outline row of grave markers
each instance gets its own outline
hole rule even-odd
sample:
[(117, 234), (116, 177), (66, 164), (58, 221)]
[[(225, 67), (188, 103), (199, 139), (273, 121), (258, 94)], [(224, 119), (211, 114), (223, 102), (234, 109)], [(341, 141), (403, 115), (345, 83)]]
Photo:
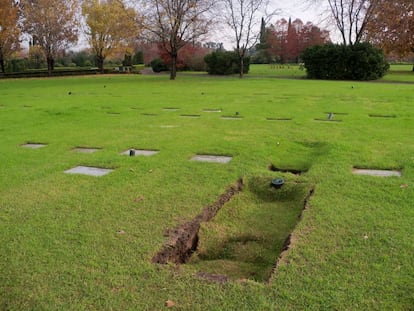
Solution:
[[(323, 121), (342, 122), (343, 120), (334, 118), (337, 115), (345, 116), (350, 114), (347, 113), (337, 112), (325, 112), (328, 118), (314, 118), (315, 121)], [(371, 118), (383, 118), (388, 119), (397, 118), (397, 116), (393, 114), (388, 115), (386, 114), (367, 114)], [(222, 119), (231, 120), (240, 120), (244, 118), (242, 115), (241, 117), (238, 111), (233, 115), (225, 115), (221, 116)], [(265, 119), (269, 121), (290, 121), (294, 119), (290, 117), (266, 117)], [(194, 114), (182, 114), (179, 116), (183, 117), (194, 118), (198, 118), (202, 115)], [(203, 109), (203, 112), (218, 112), (216, 113), (222, 112), (222, 109)], [(168, 111), (177, 111), (181, 108), (163, 108), (163, 110)], [(151, 113), (142, 113), (142, 115), (147, 116), (156, 116), (159, 114)], [(107, 112), (107, 114), (114, 115), (120, 115), (120, 112)], [(139, 110), (142, 108), (131, 107), (131, 109)], [(111, 109), (111, 107), (106, 107), (106, 106), (101, 109)], [(5, 106), (0, 106), (0, 108), (5, 108)], [(25, 106), (23, 107), (33, 107), (31, 106)]]
[[(113, 171), (113, 169), (101, 168), (97, 167), (81, 166), (77, 166), (65, 171), (64, 172), (68, 174), (80, 174), (94, 176), (103, 176)], [(189, 160), (192, 161), (204, 162), (217, 163), (221, 163), (225, 164), (230, 162), (233, 158), (231, 156), (213, 155), (195, 155)], [(158, 154), (159, 150), (132, 149), (129, 149), (121, 153), (121, 155), (138, 156), (152, 156)], [(82, 153), (93, 153), (102, 149), (100, 148), (77, 147), (71, 150)], [(27, 143), (20, 146), (22, 147), (32, 149), (39, 149), (47, 146), (46, 144), (36, 143)]]
[[(103, 176), (110, 173), (114, 170), (112, 169), (84, 166), (77, 166), (63, 172), (70, 174), (80, 174), (94, 176)], [(401, 172), (394, 170), (377, 170), (369, 169), (353, 168), (353, 174), (383, 177), (401, 177)], [(228, 164), (232, 160), (232, 156), (214, 155), (195, 155), (189, 161), (193, 161)], [(159, 150), (131, 149), (129, 149), (121, 153), (121, 155), (138, 156), (152, 156), (158, 154)], [(92, 153), (101, 150), (100, 148), (77, 147), (72, 150), (83, 153)], [(27, 143), (20, 146), (23, 147), (33, 149), (38, 149), (47, 146), (46, 144), (34, 143)]]

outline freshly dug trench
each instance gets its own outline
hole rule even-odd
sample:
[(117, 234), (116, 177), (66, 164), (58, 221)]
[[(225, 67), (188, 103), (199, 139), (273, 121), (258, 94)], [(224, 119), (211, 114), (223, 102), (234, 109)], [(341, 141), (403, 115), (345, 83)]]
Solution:
[(235, 185), (231, 185), (226, 192), (221, 195), (220, 196), (217, 201), (203, 209), (202, 213), (197, 216), (192, 220), (185, 223), (171, 232), (169, 240), (160, 252), (157, 253), (152, 259), (153, 263), (165, 264), (169, 262), (181, 264), (186, 262), (197, 248), (198, 242), (198, 234), (201, 222), (206, 222), (211, 220), (225, 203), (229, 202), (234, 195), (240, 192), (243, 188), (243, 180), (239, 179)]

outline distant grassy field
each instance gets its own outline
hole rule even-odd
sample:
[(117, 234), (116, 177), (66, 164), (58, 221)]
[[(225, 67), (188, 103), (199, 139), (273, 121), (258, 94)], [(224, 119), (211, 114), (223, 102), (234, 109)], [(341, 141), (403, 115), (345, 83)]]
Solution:
[[(277, 69), (253, 66), (251, 74), (245, 79), (182, 75), (172, 82), (166, 75), (142, 76), (101, 76), (69, 78), (0, 80), (0, 310), (164, 310), (166, 301), (172, 301), (176, 310), (410, 310), (414, 305), (414, 208), (414, 131), (413, 84), (400, 83), (310, 81), (305, 79), (276, 79), (272, 77), (300, 76), (299, 68), (281, 68), (281, 74), (273, 74)], [(210, 222), (200, 224), (199, 249), (186, 265), (154, 264), (151, 259), (165, 246), (175, 228), (193, 219), (240, 178), (245, 188), (227, 202)], [(114, 172), (102, 177), (64, 174), (65, 170), (79, 165), (110, 168)], [(384, 178), (351, 174), (354, 167), (402, 171), (402, 176)], [(189, 161), (196, 153), (233, 156), (228, 164)], [(157, 155), (131, 157), (119, 154), (129, 148), (159, 150)], [(274, 270), (285, 239), (292, 231), (291, 246)], [(280, 190), (269, 188), (270, 181), (278, 176), (287, 182)], [(77, 153), (74, 147), (93, 147), (101, 149), (93, 154)], [(28, 149), (20, 146), (28, 142), (48, 144), (41, 149)], [(410, 82), (413, 75), (395, 73), (398, 79)], [(314, 189), (304, 212), (305, 198)]]

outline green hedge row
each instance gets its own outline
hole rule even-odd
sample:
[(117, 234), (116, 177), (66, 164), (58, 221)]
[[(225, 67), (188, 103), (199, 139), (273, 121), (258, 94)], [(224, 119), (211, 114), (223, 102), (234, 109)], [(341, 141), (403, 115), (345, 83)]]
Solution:
[[(41, 70), (33, 70), (21, 72), (9, 73), (0, 73), (0, 78), (22, 78), (45, 77), (56, 77), (63, 76), (86, 75), (90, 75), (99, 74), (100, 70), (96, 68), (92, 69), (64, 69), (66, 70), (59, 69), (53, 70), (50, 76), (48, 71), (43, 69)], [(104, 74), (113, 73), (126, 73), (121, 71), (117, 71), (112, 68), (110, 69), (104, 69)], [(131, 73), (139, 73), (140, 67), (142, 66), (133, 66)]]
[(307, 48), (302, 55), (302, 59), (307, 72), (307, 77), (313, 79), (348, 80), (375, 80), (383, 77), (390, 67), (385, 58), (383, 51), (374, 47), (368, 43), (360, 43), (348, 46), (333, 44), (319, 45)]
[(62, 76), (85, 75), (90, 75), (99, 73), (99, 71), (95, 69), (85, 69), (81, 70), (58, 70), (52, 71), (51, 75), (49, 75), (47, 70), (37, 70), (21, 72), (9, 73), (0, 74), (0, 78), (23, 78), (44, 77), (48, 77), (50, 76), (55, 77)]

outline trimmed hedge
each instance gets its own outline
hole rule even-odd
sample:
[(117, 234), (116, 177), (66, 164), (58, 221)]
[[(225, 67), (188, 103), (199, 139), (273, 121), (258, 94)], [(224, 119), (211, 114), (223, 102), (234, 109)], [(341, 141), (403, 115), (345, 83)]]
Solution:
[[(205, 56), (204, 60), (207, 65), (207, 71), (209, 74), (224, 75), (238, 74), (240, 71), (240, 67), (238, 54), (236, 52), (224, 51), (218, 51), (212, 53)], [(250, 64), (250, 58), (245, 56), (244, 61), (244, 68), (243, 73), (248, 73)]]
[(302, 59), (307, 72), (307, 77), (313, 79), (346, 80), (375, 80), (383, 77), (390, 67), (385, 58), (383, 51), (374, 47), (368, 43), (360, 43), (348, 46), (333, 44), (319, 45), (307, 48), (302, 55)]
[[(65, 69), (55, 68), (49, 76), (48, 71), (44, 69), (28, 70), (23, 72), (5, 73), (0, 73), (0, 79), (15, 78), (35, 78), (67, 76), (88, 75), (92, 75), (101, 74), (100, 70), (96, 68), (87, 69), (77, 68), (69, 69)], [(104, 69), (104, 74), (120, 73), (127, 73), (123, 72), (117, 71), (112, 68), (110, 69)], [(133, 71), (133, 73), (139, 73), (139, 71)]]

